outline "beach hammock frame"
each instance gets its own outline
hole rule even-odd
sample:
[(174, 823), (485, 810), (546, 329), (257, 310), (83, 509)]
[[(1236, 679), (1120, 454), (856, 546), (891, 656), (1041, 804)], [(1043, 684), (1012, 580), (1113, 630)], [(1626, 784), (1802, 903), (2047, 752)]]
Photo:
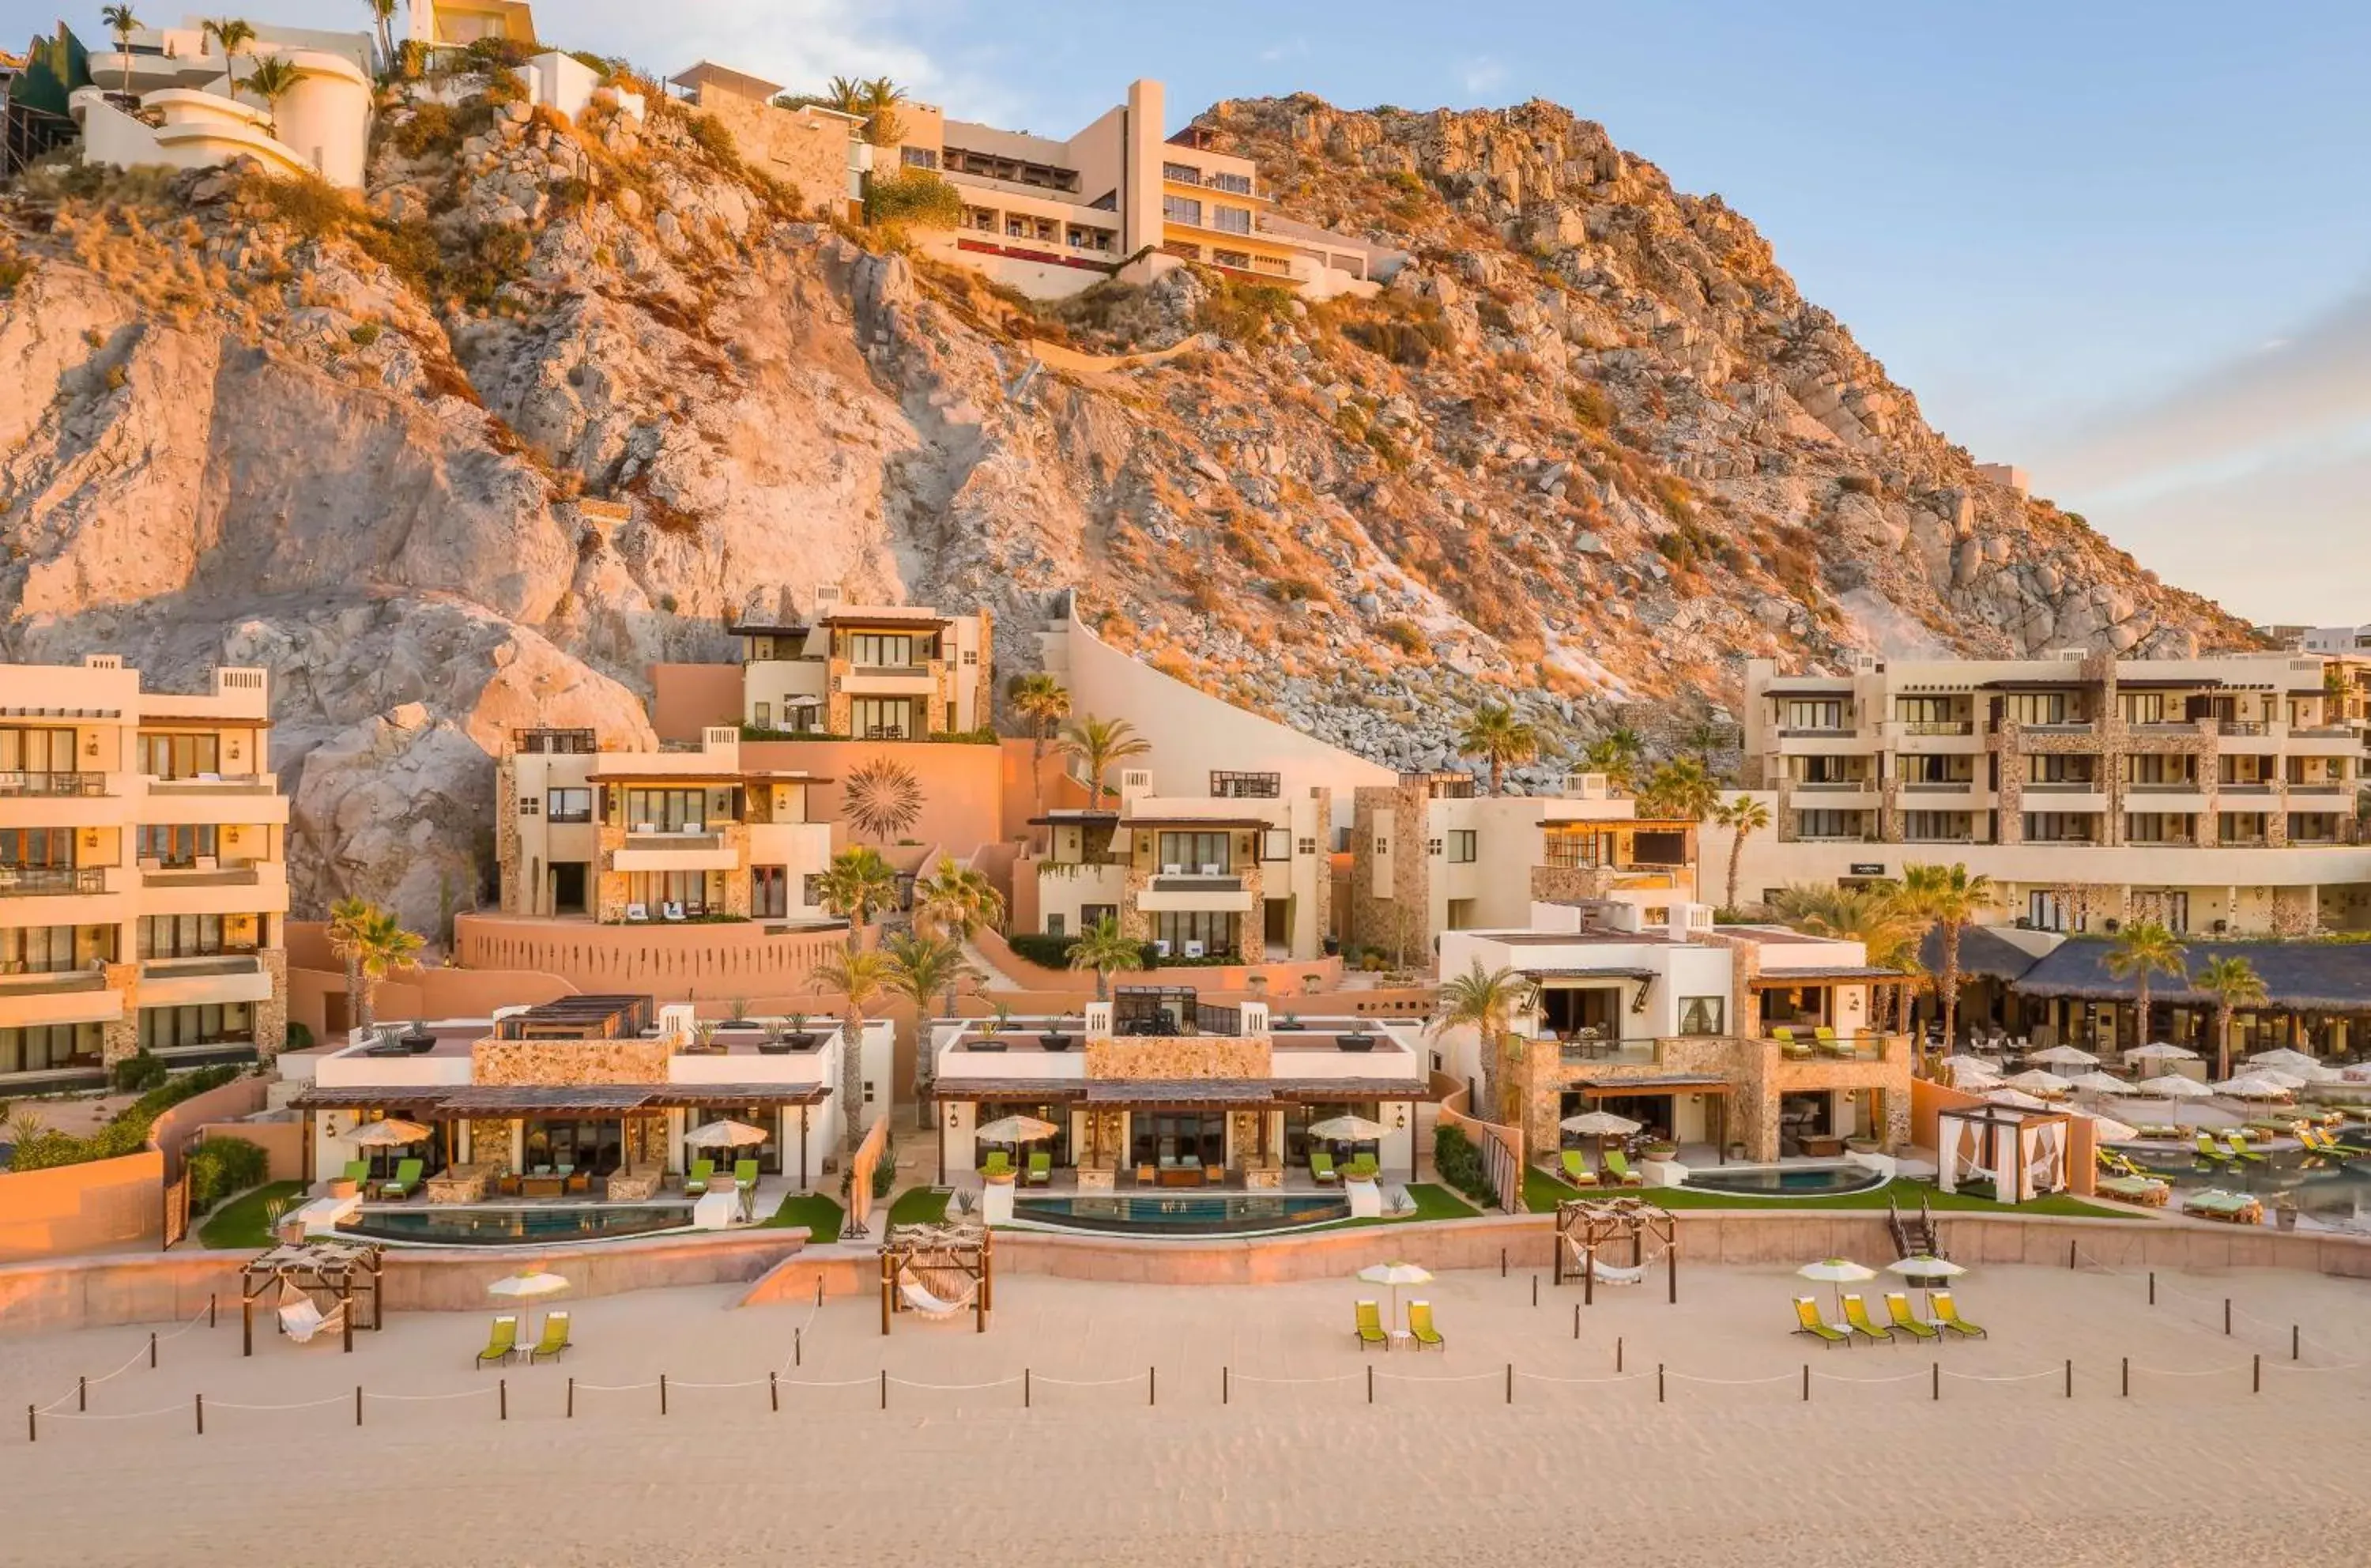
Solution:
[(882, 1333), (888, 1336), (897, 1313), (909, 1312), (928, 1320), (951, 1321), (969, 1309), (976, 1332), (986, 1333), (993, 1301), (993, 1235), (984, 1224), (959, 1221), (888, 1226), (880, 1248)]
[[(377, 1331), (383, 1320), (381, 1288), (383, 1248), (317, 1237), (304, 1242), (279, 1244), (249, 1261), (240, 1270), (242, 1355), (253, 1356), (256, 1308), (261, 1304), (278, 1315), (277, 1326), (301, 1343), (335, 1326), (345, 1353), (352, 1354), (356, 1329)], [(310, 1315), (295, 1309), (298, 1296), (314, 1309)], [(324, 1297), (334, 1303), (324, 1312), (318, 1303)]]
[[(1668, 1302), (1677, 1303), (1677, 1269), (1680, 1247), (1675, 1216), (1669, 1211), (1635, 1196), (1561, 1200), (1557, 1205), (1556, 1226), (1557, 1242), (1553, 1255), (1554, 1283), (1559, 1286), (1577, 1274), (1584, 1288), (1584, 1305), (1593, 1305), (1594, 1286), (1601, 1279), (1613, 1284), (1643, 1284), (1649, 1266), (1659, 1258), (1666, 1263)], [(1628, 1264), (1609, 1263), (1602, 1254), (1627, 1241)]]

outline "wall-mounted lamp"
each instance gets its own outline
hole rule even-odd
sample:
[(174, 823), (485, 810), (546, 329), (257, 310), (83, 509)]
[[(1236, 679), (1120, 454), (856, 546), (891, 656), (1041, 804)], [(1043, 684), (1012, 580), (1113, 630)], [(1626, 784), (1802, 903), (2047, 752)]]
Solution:
[(946, 1109), (946, 1126), (951, 1130), (954, 1129), (959, 1125), (960, 1118), (959, 1107), (951, 1102)]
[(1407, 1115), (1405, 1108), (1402, 1106), (1395, 1110), (1394, 1125), (1395, 1130), (1404, 1130), (1407, 1124)]

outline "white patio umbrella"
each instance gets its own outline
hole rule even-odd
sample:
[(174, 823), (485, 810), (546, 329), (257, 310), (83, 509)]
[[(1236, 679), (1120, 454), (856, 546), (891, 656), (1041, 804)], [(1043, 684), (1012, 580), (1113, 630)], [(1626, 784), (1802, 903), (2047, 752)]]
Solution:
[(1987, 1090), (1985, 1097), (1987, 1101), (1996, 1105), (2027, 1110), (2047, 1110), (2051, 1108), (2045, 1101), (2023, 1090), (2004, 1086)]
[(1313, 1124), (1308, 1130), (1309, 1136), (1324, 1141), (1360, 1142), (1377, 1141), (1386, 1136), (1387, 1129), (1378, 1122), (1352, 1114), (1345, 1114)]
[(1841, 1286), (1845, 1283), (1860, 1283), (1875, 1278), (1875, 1271), (1846, 1259), (1830, 1258), (1802, 1266), (1796, 1271), (1798, 1276), (1822, 1283), (1831, 1283), (1836, 1286), (1838, 1311), (1842, 1314)]
[(2196, 1051), (2162, 1042), (2145, 1044), (2127, 1051), (2123, 1054), (2125, 1061), (2168, 1061), (2198, 1059)]
[(989, 1122), (977, 1128), (975, 1136), (979, 1141), (993, 1144), (1019, 1144), (1036, 1141), (1055, 1136), (1060, 1129), (1051, 1123), (1024, 1114), (1013, 1114)]
[(757, 1127), (727, 1119), (698, 1125), (685, 1135), (685, 1143), (697, 1147), (724, 1147), (756, 1146), (766, 1142), (769, 1135)]
[(2064, 1066), (2089, 1066), (2097, 1065), (2099, 1057), (2069, 1044), (2061, 1043), (2028, 1054), (2028, 1060)]
[(2246, 1074), (2211, 1085), (2212, 1092), (2246, 1100), (2273, 1100), (2289, 1098), (2292, 1091), (2286, 1085), (2262, 1074)]
[(1907, 1284), (1925, 1292), (1932, 1292), (1937, 1281), (1964, 1274), (1968, 1271), (1961, 1265), (1934, 1256), (1914, 1254), (1886, 1265), (1887, 1271), (1903, 1276)]
[(1604, 1136), (1627, 1136), (1640, 1130), (1641, 1123), (1604, 1111), (1591, 1111), (1564, 1119), (1559, 1124), (1562, 1129), (1578, 1135)]
[(431, 1128), (402, 1119), (390, 1118), (367, 1124), (353, 1131), (348, 1141), (360, 1147), (391, 1147), (408, 1146), (421, 1141), (431, 1136)]
[(2222, 1129), (2240, 1125), (2243, 1118), (2228, 1109), (2210, 1103), (2192, 1102), (2170, 1107), (2164, 1118), (2174, 1125), (2191, 1128)]
[(2095, 1137), (2100, 1144), (2130, 1141), (2139, 1136), (2138, 1128), (2111, 1116), (2094, 1113), (2091, 1117)]
[(2071, 1091), (2074, 1086), (2070, 1079), (2037, 1067), (2021, 1072), (2004, 1080), (2007, 1087), (2045, 1097), (2063, 1097)]
[(2293, 1091), (2305, 1086), (2310, 1079), (2299, 1073), (2274, 1068), (2251, 1067), (2243, 1077), (2260, 1079)]
[(488, 1294), (498, 1297), (520, 1298), (545, 1296), (567, 1288), (570, 1283), (565, 1277), (539, 1268), (531, 1268), (497, 1280), (488, 1287)]
[(2131, 1086), (2127, 1092), (2134, 1095), (2157, 1098), (2188, 1099), (2211, 1098), (2215, 1091), (2199, 1082), (2178, 1074), (2168, 1074), (2142, 1080)]
[(2251, 1069), (2271, 1068), (2298, 1073), (2304, 1073), (2321, 1065), (2308, 1054), (2289, 1048), (2281, 1048), (2250, 1055), (2245, 1058), (2245, 1066)]
[(2104, 1072), (2093, 1071), (2077, 1076), (2070, 1081), (2070, 1088), (2078, 1092), (2105, 1095), (2122, 1095), (2129, 1092), (2130, 1087), (2125, 1081)]
[(1358, 1271), (1356, 1277), (1361, 1281), (1386, 1285), (1392, 1288), (1392, 1322), (1394, 1326), (1400, 1321), (1397, 1291), (1402, 1285), (1419, 1285), (1429, 1282), (1434, 1277), (1430, 1272), (1418, 1265), (1404, 1262), (1394, 1261), (1367, 1266)]

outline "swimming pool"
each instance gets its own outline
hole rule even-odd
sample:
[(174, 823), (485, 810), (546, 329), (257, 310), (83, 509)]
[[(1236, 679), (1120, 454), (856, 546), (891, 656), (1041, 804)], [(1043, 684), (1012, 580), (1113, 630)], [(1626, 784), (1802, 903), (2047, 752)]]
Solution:
[(1144, 1193), (1015, 1197), (1013, 1207), (1014, 1219), (1061, 1228), (1174, 1237), (1238, 1235), (1312, 1226), (1349, 1217), (1347, 1198), (1337, 1194), (1243, 1193)]
[(1856, 1164), (1801, 1166), (1764, 1166), (1693, 1169), (1681, 1186), (1688, 1190), (1714, 1192), (1741, 1197), (1770, 1199), (1838, 1195), (1871, 1190), (1885, 1185), (1887, 1178), (1878, 1172)]
[(2176, 1205), (2190, 1193), (2208, 1188), (2244, 1191), (2265, 1200), (2269, 1209), (2273, 1199), (2285, 1196), (2300, 1213), (2343, 1228), (2371, 1228), (2371, 1161), (2351, 1161), (2340, 1167), (2307, 1159), (2294, 1147), (2274, 1152), (2267, 1160), (2220, 1168), (2209, 1167), (2189, 1151), (2162, 1146), (2127, 1145), (2112, 1146), (2147, 1171), (2172, 1182)]
[(692, 1214), (688, 1205), (562, 1205), (489, 1206), (453, 1205), (367, 1211), (338, 1228), (340, 1233), (391, 1241), (458, 1246), (544, 1245), (619, 1239), (688, 1227)]

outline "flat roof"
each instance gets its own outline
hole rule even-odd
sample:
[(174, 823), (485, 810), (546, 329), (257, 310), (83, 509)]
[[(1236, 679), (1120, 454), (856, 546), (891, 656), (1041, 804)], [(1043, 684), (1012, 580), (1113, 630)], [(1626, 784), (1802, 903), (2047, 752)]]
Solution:
[(1218, 829), (1263, 829), (1276, 827), (1275, 822), (1264, 817), (1214, 817), (1162, 814), (1121, 819), (1116, 825), (1125, 828), (1194, 827)]
[(1863, 980), (1908, 979), (1906, 972), (1893, 969), (1865, 965), (1861, 966), (1829, 966), (1781, 972), (1764, 971), (1748, 983), (1752, 987), (1762, 989), (1779, 988), (1806, 984), (1821, 984)]
[(1538, 980), (1559, 979), (1626, 979), (1645, 981), (1659, 978), (1659, 972), (1642, 968), (1603, 967), (1594, 968), (1521, 967), (1516, 972), (1528, 978)]

